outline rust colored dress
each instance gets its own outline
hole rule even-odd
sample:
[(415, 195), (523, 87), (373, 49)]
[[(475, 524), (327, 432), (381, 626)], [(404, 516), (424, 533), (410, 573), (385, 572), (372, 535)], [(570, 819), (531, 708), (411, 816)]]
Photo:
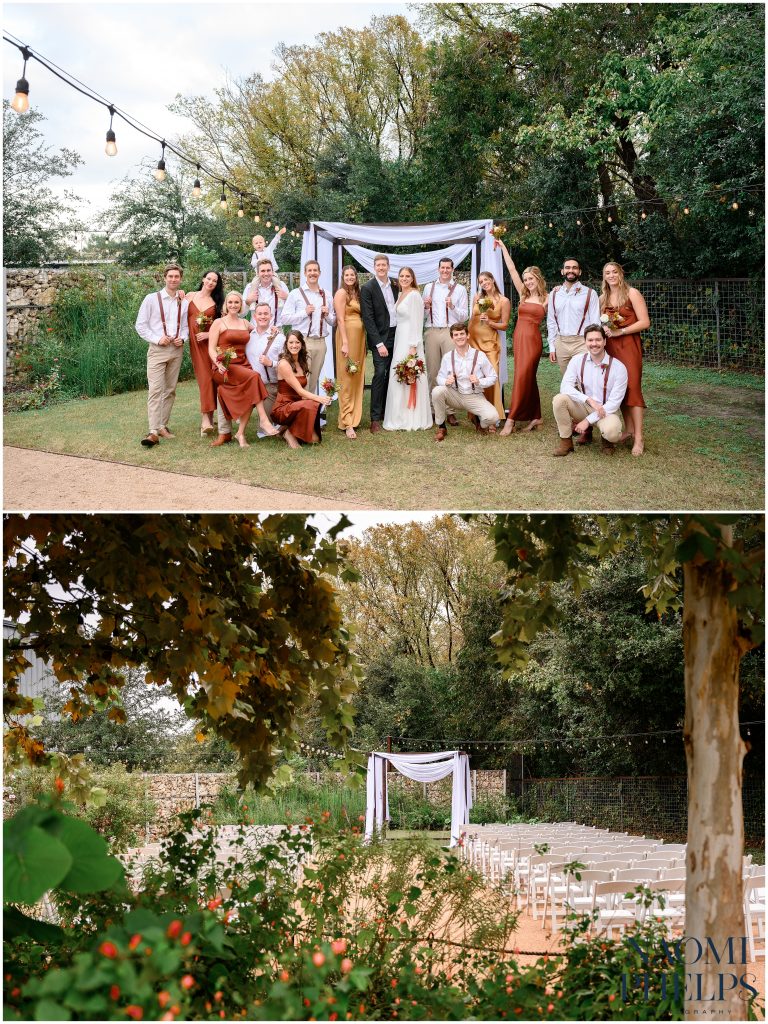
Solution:
[(518, 308), (518, 316), (513, 336), (513, 350), (514, 364), (513, 383), (508, 418), (515, 421), (529, 421), (541, 418), (541, 403), (536, 377), (538, 365), (543, 351), (541, 324), (545, 315), (545, 308), (539, 302), (521, 301)]
[(250, 337), (250, 329), (234, 329), (226, 328), (219, 333), (218, 346), (222, 350), (230, 348), (235, 349), (237, 354), (230, 363), (225, 375), (217, 371), (212, 373), (213, 380), (217, 387), (218, 397), (226, 416), (230, 420), (238, 419), (250, 411), (268, 396), (266, 389), (260, 375), (252, 369), (245, 356), (245, 349)]
[[(200, 412), (211, 415), (216, 410), (216, 390), (213, 376), (211, 360), (209, 356), (207, 339), (203, 341), (198, 341), (198, 335), (210, 330), (210, 326), (215, 318), (216, 307), (214, 303), (203, 314), (196, 306), (194, 301), (190, 301), (188, 311), (190, 354), (194, 372), (199, 387), (200, 399)], [(207, 317), (206, 325), (198, 325), (197, 318), (203, 315)]]
[(349, 357), (360, 366), (358, 374), (350, 375), (346, 369), (347, 357), (343, 356), (341, 351), (342, 343), (341, 333), (337, 328), (336, 335), (336, 360), (337, 376), (340, 381), (338, 426), (340, 430), (359, 427), (362, 416), (366, 350), (366, 333), (361, 317), (360, 303), (355, 299), (348, 299), (344, 319), (348, 342)]
[[(280, 379), (278, 383), (278, 390), (271, 414), (274, 422), (288, 427), (295, 438), (303, 442), (311, 443), (314, 432), (322, 440), (320, 424), (320, 403), (306, 399), (300, 399), (294, 389), (287, 381)], [(307, 380), (306, 375), (297, 373), (296, 377), (301, 387), (306, 388)]]
[[(628, 377), (627, 391), (621, 407), (637, 407), (646, 408), (641, 389), (642, 373), (642, 348), (641, 337), (639, 332), (606, 339), (606, 351), (625, 365)], [(620, 308), (607, 306), (601, 311), (610, 314), (618, 313), (625, 320), (618, 327), (630, 326), (639, 320), (630, 301), (628, 300)]]
[[(498, 331), (480, 320), (481, 312), (477, 302), (475, 301), (468, 329), (470, 346), (483, 352), (488, 358), (497, 374), (497, 379), (494, 385), (484, 390), (484, 397), (494, 405), (501, 421), (505, 418), (505, 412), (501, 400), (501, 390), (498, 378), (500, 363), (500, 345)], [(501, 301), (500, 296), (491, 310), (486, 311), (487, 318), (498, 322), (501, 318)]]

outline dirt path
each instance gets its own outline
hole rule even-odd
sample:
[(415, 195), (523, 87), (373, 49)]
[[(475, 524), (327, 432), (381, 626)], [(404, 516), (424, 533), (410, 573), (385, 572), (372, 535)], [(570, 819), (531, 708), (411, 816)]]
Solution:
[[(311, 511), (367, 509), (373, 506), (286, 491), (243, 485), (220, 479), (215, 480), (103, 461), (6, 446), (3, 450), (4, 510), (9, 511), (102, 510), (120, 511), (126, 508), (129, 494), (131, 511), (173, 510), (218, 511), (225, 510), (247, 511)], [(84, 493), (90, 496), (87, 502), (82, 501)]]

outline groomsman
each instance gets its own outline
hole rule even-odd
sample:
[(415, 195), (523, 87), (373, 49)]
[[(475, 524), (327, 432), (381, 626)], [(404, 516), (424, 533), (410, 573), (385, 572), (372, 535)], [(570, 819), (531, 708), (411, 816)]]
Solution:
[(599, 323), (600, 317), (599, 299), (596, 292), (579, 281), (582, 271), (578, 259), (569, 257), (564, 260), (561, 272), (565, 284), (556, 286), (550, 294), (547, 310), (547, 328), (549, 343), (549, 357), (551, 362), (557, 362), (563, 376), (572, 357), (587, 350), (582, 332), (586, 324)]
[(443, 441), (447, 435), (447, 408), (466, 410), (478, 419), (476, 430), (484, 434), (495, 432), (498, 416), (495, 406), (484, 397), (483, 390), (496, 384), (497, 374), (486, 355), (477, 349), (469, 347), (466, 324), (455, 324), (449, 327), (453, 348), (443, 356), (437, 376), (437, 385), (431, 393), (437, 429), (434, 441)]
[(327, 349), (327, 339), (336, 320), (331, 295), (319, 286), (320, 266), (316, 260), (309, 260), (304, 264), (305, 285), (291, 291), (279, 317), (278, 323), (301, 331), (304, 336), (309, 357), (309, 366), (307, 390), (313, 393), (317, 393), (318, 380), (325, 360)]
[(279, 311), (288, 296), (288, 290), (279, 279), (274, 276), (274, 269), (272, 263), (269, 259), (261, 259), (257, 267), (257, 276), (248, 286), (243, 296), (244, 306), (250, 309), (254, 314), (258, 303), (267, 303), (271, 309), (270, 323), (275, 325), (278, 321)]
[[(464, 286), (453, 280), (454, 263), (452, 259), (445, 257), (438, 262), (438, 280), (424, 287), (423, 296), (425, 311), (425, 329), (424, 340), (427, 372), (430, 395), (435, 386), (437, 375), (443, 356), (454, 349), (450, 334), (451, 324), (466, 323), (468, 316), (468, 295)], [(458, 425), (455, 417), (451, 414), (448, 419), (449, 424)]]
[(147, 357), (148, 409), (149, 431), (140, 443), (149, 449), (158, 444), (160, 438), (174, 438), (168, 427), (174, 401), (183, 352), (183, 342), (189, 338), (188, 315), (188, 301), (178, 294), (183, 272), (179, 264), (171, 263), (166, 266), (164, 273), (165, 287), (160, 291), (147, 295), (142, 302), (135, 325), (138, 334), (148, 344)]
[(245, 351), (246, 357), (252, 368), (261, 375), (269, 396), (264, 401), (265, 411), (270, 415), (278, 391), (277, 363), (285, 345), (285, 335), (271, 321), (271, 307), (268, 303), (260, 302), (256, 308), (250, 337)]
[(627, 372), (623, 363), (605, 352), (606, 336), (601, 324), (590, 324), (583, 333), (587, 352), (571, 359), (561, 383), (560, 393), (553, 398), (553, 413), (558, 427), (560, 443), (553, 453), (557, 458), (574, 452), (572, 436), (574, 429), (579, 436), (586, 436), (596, 424), (601, 435), (603, 453), (611, 456), (622, 431), (622, 423), (618, 412), (627, 388)]
[(372, 353), (374, 366), (374, 373), (371, 385), (371, 433), (377, 433), (382, 429), (393, 350), (396, 325), (396, 302), (399, 291), (397, 284), (389, 279), (389, 257), (379, 253), (374, 259), (374, 277), (361, 287), (361, 313), (366, 332), (368, 346)]

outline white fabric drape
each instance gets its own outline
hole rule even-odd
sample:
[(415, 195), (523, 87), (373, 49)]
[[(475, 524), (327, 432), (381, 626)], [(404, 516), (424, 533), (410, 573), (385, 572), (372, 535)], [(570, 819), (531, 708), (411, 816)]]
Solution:
[(369, 756), (367, 776), (367, 796), (365, 838), (370, 839), (375, 831), (380, 830), (385, 820), (389, 820), (388, 789), (386, 783), (387, 761), (405, 776), (419, 782), (433, 782), (453, 774), (450, 847), (455, 846), (460, 837), (461, 828), (467, 821), (472, 802), (469, 762), (468, 755), (454, 750), (450, 752), (414, 754), (393, 754), (374, 752)]
[[(477, 289), (477, 276), (482, 271), (491, 272), (500, 288), (503, 280), (503, 263), (500, 249), (495, 250), (491, 231), (493, 224), (491, 218), (435, 224), (382, 225), (359, 225), (337, 222), (314, 221), (304, 233), (301, 256), (302, 278), (304, 265), (308, 259), (317, 259), (321, 267), (320, 286), (333, 294), (341, 283), (342, 259), (338, 261), (338, 280), (333, 280), (333, 246), (340, 243), (366, 270), (373, 271), (373, 258), (379, 251), (389, 255), (393, 277), (404, 266), (411, 266), (421, 287), (437, 279), (437, 265), (441, 256), (449, 256), (457, 266), (471, 251), (472, 256), (471, 285), (468, 290), (470, 302)], [(444, 248), (427, 252), (393, 254), (389, 250), (394, 247), (442, 244)], [(508, 381), (505, 332), (499, 332), (501, 352), (499, 379), (502, 384)], [(333, 346), (329, 343), (321, 378), (333, 375)], [(315, 234), (315, 227), (333, 236), (329, 239)], [(445, 244), (456, 238), (474, 239), (469, 242)], [(475, 241), (480, 243), (480, 258), (478, 263), (475, 250)], [(343, 243), (341, 239), (351, 239), (351, 243)]]

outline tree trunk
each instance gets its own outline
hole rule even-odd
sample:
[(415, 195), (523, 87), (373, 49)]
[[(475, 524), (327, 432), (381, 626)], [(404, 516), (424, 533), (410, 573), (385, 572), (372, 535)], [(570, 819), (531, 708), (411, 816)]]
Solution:
[[(686, 1019), (701, 1019), (705, 1014), (728, 1020), (746, 1020), (748, 991), (741, 986), (742, 975), (753, 973), (745, 965), (742, 865), (744, 837), (742, 801), (742, 763), (746, 748), (740, 736), (738, 718), (739, 666), (742, 649), (736, 611), (727, 598), (733, 583), (722, 561), (697, 559), (685, 563), (683, 629), (684, 633), (686, 706), (684, 735), (688, 777), (688, 827), (685, 948), (687, 980)], [(713, 955), (713, 948), (722, 959), (719, 965)]]

